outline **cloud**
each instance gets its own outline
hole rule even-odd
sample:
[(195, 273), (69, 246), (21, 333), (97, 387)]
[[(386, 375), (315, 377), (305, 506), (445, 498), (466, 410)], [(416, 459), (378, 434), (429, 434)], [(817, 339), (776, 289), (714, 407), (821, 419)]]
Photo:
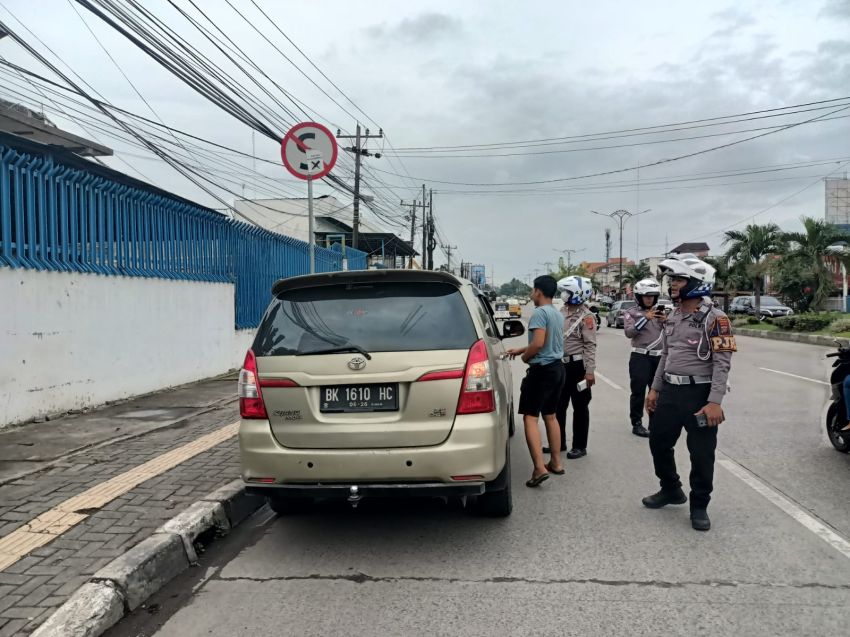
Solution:
[(730, 8), (713, 14), (712, 18), (724, 26), (714, 32), (711, 37), (718, 38), (727, 38), (735, 35), (747, 27), (754, 26), (757, 22), (754, 16), (739, 9), (735, 8)]
[(850, 20), (850, 0), (828, 0), (819, 13), (819, 17), (826, 17)]
[(429, 43), (457, 35), (464, 30), (460, 19), (437, 12), (427, 12), (412, 18), (406, 18), (392, 25), (383, 24), (370, 26), (365, 29), (366, 34), (372, 38), (386, 42), (397, 42), (416, 45)]

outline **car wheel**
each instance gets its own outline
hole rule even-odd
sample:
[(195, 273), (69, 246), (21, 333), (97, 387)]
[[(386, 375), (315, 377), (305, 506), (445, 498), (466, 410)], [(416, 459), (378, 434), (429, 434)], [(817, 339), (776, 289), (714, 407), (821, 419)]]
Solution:
[(510, 515), (512, 511), (510, 447), (506, 449), (506, 459), (504, 468), (494, 482), (496, 484), (502, 484), (504, 486), (495, 490), (489, 490), (475, 498), (474, 511), (477, 515), (487, 517), (506, 517)]
[(296, 498), (277, 495), (267, 496), (267, 502), (272, 511), (281, 516), (304, 513), (310, 510), (313, 502), (311, 498)]

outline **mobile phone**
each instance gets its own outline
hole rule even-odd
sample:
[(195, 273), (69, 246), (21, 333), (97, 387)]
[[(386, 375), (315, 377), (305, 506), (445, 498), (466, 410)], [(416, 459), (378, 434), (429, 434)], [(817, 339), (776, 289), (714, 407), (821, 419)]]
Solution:
[(704, 414), (699, 414), (695, 416), (698, 428), (699, 427), (707, 427), (708, 425), (708, 420), (706, 415)]
[(578, 391), (585, 391), (588, 387), (588, 383), (586, 379), (578, 383), (577, 386)]

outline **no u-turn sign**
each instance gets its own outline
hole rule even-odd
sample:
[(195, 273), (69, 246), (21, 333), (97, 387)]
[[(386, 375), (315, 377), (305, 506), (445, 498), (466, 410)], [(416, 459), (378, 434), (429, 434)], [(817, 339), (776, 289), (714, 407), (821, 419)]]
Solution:
[(306, 122), (295, 125), (286, 135), (281, 142), (281, 155), (284, 165), (291, 174), (298, 178), (306, 180), (318, 179), (327, 175), (332, 169), (336, 162), (338, 154), (338, 146), (332, 132), (322, 125), (314, 122)]

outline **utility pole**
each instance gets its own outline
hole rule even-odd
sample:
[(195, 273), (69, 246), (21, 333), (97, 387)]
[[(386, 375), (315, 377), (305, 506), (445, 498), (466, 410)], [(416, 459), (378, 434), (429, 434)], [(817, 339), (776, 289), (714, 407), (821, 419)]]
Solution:
[(442, 248), (446, 250), (448, 262), (448, 269), (449, 273), (452, 273), (451, 259), (452, 251), (457, 250), (457, 246), (443, 245)]
[(368, 128), (365, 129), (365, 134), (362, 133), (359, 122), (356, 126), (356, 131), (355, 135), (342, 135), (340, 130), (338, 129), (336, 137), (339, 139), (351, 139), (355, 140), (355, 145), (351, 147), (344, 147), (343, 149), (354, 154), (355, 160), (354, 194), (353, 211), (353, 230), (352, 245), (355, 249), (359, 249), (359, 235), (360, 215), (359, 211), (360, 199), (360, 188), (361, 156), (380, 158), (382, 153), (370, 153), (365, 147), (365, 143), (370, 139), (383, 138), (383, 131), (379, 129), (379, 134), (375, 135), (371, 135)]
[(426, 208), (427, 204), (426, 199), (426, 188), (424, 183), (422, 186), (422, 217), (423, 221), (422, 236), (422, 247), (423, 269), (434, 269), (427, 262), (427, 252), (429, 231), (428, 226), (428, 220), (426, 212)]
[[(415, 239), (416, 220), (417, 218), (416, 211), (419, 204), (415, 199), (412, 203), (406, 203), (403, 199), (399, 204), (403, 207), (410, 207), (411, 211), (408, 217), (411, 221), (410, 240), (410, 244), (412, 251), (415, 251), (414, 245)], [(422, 269), (426, 269), (425, 259), (425, 255), (423, 251), (422, 258)], [(408, 267), (412, 269), (413, 254), (409, 258)], [(424, 210), (424, 204), (423, 207), (423, 223), (425, 223)]]
[(597, 215), (605, 217), (609, 217), (617, 221), (619, 229), (619, 270), (618, 297), (622, 300), (623, 290), (623, 272), (624, 268), (623, 259), (623, 229), (625, 222), (628, 218), (635, 217), (646, 213), (650, 211), (649, 209), (636, 213), (632, 213), (624, 209), (620, 209), (607, 214), (602, 213), (592, 210), (590, 212)]
[(539, 265), (541, 265), (545, 267), (547, 273), (551, 273), (553, 271), (552, 267), (554, 266), (554, 263), (550, 261), (545, 261), (547, 262), (540, 262)]
[(433, 253), (437, 246), (437, 243), (435, 239), (435, 228), (433, 212), (433, 189), (429, 189), (429, 194), (428, 233), (429, 234), (428, 241), (428, 257), (429, 267), (432, 271), (434, 267)]
[(580, 250), (570, 249), (561, 250), (555, 249), (554, 251), (557, 253), (563, 254), (567, 256), (567, 271), (569, 272), (571, 269), (571, 255), (580, 252), (584, 251), (584, 249)]

